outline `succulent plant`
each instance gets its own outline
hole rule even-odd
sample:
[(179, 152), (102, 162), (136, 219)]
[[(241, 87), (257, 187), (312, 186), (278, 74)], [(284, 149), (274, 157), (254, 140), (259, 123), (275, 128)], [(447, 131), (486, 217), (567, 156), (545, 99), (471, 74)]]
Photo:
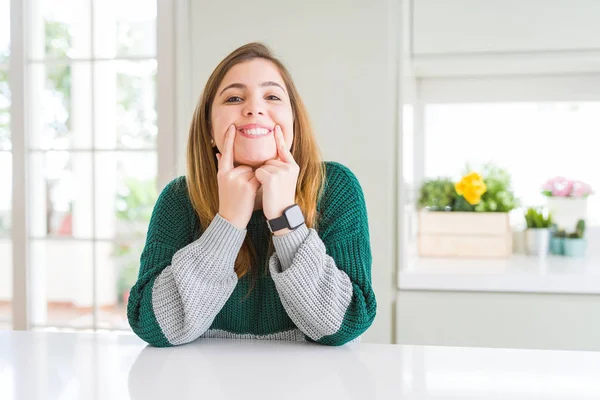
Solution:
[(585, 230), (586, 226), (585, 222), (583, 219), (579, 219), (576, 225), (576, 228), (574, 232), (569, 233), (568, 238), (579, 239), (583, 238), (585, 234)]
[(553, 237), (558, 238), (565, 238), (567, 235), (566, 231), (563, 229), (558, 229), (553, 235)]
[(552, 227), (552, 217), (551, 213), (548, 213), (547, 216), (544, 216), (543, 210), (531, 207), (527, 211), (525, 217), (527, 225), (527, 228), (532, 229), (548, 228)]

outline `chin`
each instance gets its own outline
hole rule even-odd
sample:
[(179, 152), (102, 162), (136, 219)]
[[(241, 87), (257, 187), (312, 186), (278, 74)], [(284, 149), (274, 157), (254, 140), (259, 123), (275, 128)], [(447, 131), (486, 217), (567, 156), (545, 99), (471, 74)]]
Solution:
[(255, 155), (251, 157), (246, 156), (244, 157), (236, 157), (236, 163), (239, 165), (247, 165), (254, 168), (257, 168), (263, 165), (267, 161), (276, 158), (276, 155), (269, 155), (266, 154), (262, 155)]
[(253, 168), (253, 169), (257, 169), (263, 165), (266, 160), (262, 161), (257, 160), (251, 161), (237, 161), (236, 159), (236, 166), (243, 165), (249, 166)]

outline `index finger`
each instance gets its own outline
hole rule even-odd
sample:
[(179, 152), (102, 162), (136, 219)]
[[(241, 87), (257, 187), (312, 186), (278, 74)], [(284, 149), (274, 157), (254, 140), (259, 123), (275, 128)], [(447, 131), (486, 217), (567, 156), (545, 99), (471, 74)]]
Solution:
[(236, 131), (236, 127), (232, 124), (228, 129), (225, 135), (225, 139), (224, 139), (222, 155), (219, 161), (219, 170), (224, 171), (228, 171), (233, 169), (234, 151), (234, 143)]
[(288, 163), (293, 163), (294, 161), (293, 157), (291, 153), (287, 147), (284, 139), (281, 127), (278, 124), (275, 128), (275, 136), (277, 148), (278, 155), (281, 161)]

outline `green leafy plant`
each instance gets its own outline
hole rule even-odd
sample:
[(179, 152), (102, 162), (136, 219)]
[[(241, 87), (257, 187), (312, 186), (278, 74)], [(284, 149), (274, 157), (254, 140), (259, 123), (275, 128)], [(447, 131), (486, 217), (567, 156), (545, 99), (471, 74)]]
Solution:
[(119, 303), (120, 302), (124, 301), (123, 294), (128, 292), (135, 283), (138, 277), (139, 269), (139, 260), (142, 249), (140, 244), (130, 243), (122, 241), (114, 244), (113, 256), (118, 260), (119, 268), (119, 276), (117, 282), (117, 290)]
[[(132, 178), (127, 178), (124, 182), (124, 186), (118, 192), (116, 206), (116, 216), (118, 220), (130, 225), (146, 228), (150, 220), (157, 196), (156, 183), (154, 179), (142, 181)], [(128, 292), (135, 283), (138, 276), (140, 255), (143, 249), (143, 243), (129, 240), (118, 240), (115, 244), (113, 255), (116, 259), (119, 267), (119, 274), (117, 286), (119, 301), (124, 301), (123, 295)], [(145, 232), (137, 232), (137, 234), (145, 234)]]
[(117, 197), (117, 218), (121, 220), (130, 221), (137, 221), (148, 222), (151, 216), (156, 198), (157, 198), (156, 183), (154, 179), (143, 181), (138, 180), (134, 178), (129, 177), (125, 179), (125, 186), (119, 190)]
[(554, 232), (553, 237), (558, 238), (563, 238), (567, 237), (567, 234), (565, 230), (563, 229), (558, 229), (558, 230)]
[(458, 196), (455, 190), (453, 181), (448, 178), (437, 178), (425, 181), (420, 188), (420, 196), (418, 202), (419, 208), (427, 208), (431, 210), (442, 211), (448, 211), (453, 208), (455, 202)]
[(584, 237), (585, 233), (586, 225), (584, 220), (582, 219), (581, 219), (577, 222), (575, 231), (568, 234), (567, 237), (573, 239), (581, 239)]
[[(486, 190), (478, 204), (474, 205), (470, 204), (464, 197), (457, 194), (455, 182), (449, 178), (443, 177), (428, 180), (423, 183), (420, 188), (420, 196), (418, 202), (419, 208), (425, 208), (436, 211), (490, 212), (509, 212), (517, 207), (519, 203), (514, 194), (511, 187), (511, 176), (506, 170), (499, 167), (493, 163), (488, 163), (483, 166), (481, 175), (486, 186)], [(464, 175), (471, 173), (474, 169), (467, 165), (464, 172)]]
[(536, 209), (538, 208), (529, 207), (526, 213), (525, 218), (527, 224), (527, 228), (532, 229), (539, 229), (548, 228), (552, 227), (552, 216), (550, 212), (545, 216), (542, 209)]
[(507, 170), (501, 168), (492, 163), (489, 163), (484, 166), (482, 175), (487, 188), (486, 192), (482, 196), (481, 200), (475, 207), (475, 212), (509, 212), (517, 207), (519, 203), (514, 194), (511, 188), (512, 184), (510, 175)]

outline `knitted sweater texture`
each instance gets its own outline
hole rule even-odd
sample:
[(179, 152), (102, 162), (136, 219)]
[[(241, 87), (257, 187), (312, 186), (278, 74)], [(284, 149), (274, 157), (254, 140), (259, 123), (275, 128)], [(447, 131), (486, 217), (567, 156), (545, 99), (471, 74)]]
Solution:
[[(187, 193), (185, 177), (179, 177), (170, 182), (160, 193), (151, 217), (137, 281), (131, 290), (127, 310), (129, 325), (138, 336), (153, 346), (164, 347), (184, 344), (203, 337), (312, 341), (327, 345), (342, 345), (356, 339), (369, 328), (376, 315), (376, 301), (371, 282), (371, 251), (367, 213), (362, 189), (354, 174), (340, 163), (326, 162), (326, 185), (317, 206), (319, 220), (316, 229), (303, 226), (282, 236), (273, 236), (268, 229), (262, 210), (255, 210), (245, 231), (240, 230), (217, 214), (207, 229), (202, 232)], [(239, 279), (234, 271), (234, 262), (247, 235), (257, 252), (257, 265), (251, 266), (262, 272), (255, 279), (254, 287), (249, 291), (253, 279), (250, 273)], [(269, 243), (272, 239), (274, 250), (272, 256), (268, 255)]]

